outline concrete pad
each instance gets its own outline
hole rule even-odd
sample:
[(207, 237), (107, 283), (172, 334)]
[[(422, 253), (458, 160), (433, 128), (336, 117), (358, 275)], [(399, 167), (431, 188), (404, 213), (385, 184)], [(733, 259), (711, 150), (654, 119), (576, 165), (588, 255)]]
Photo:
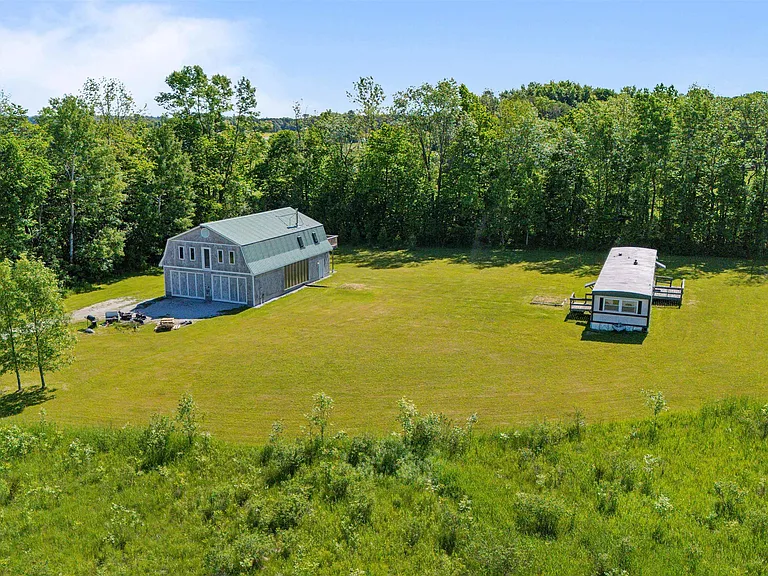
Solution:
[(142, 302), (131, 309), (132, 312), (142, 312), (150, 319), (156, 319), (168, 317), (178, 320), (195, 320), (218, 316), (244, 307), (245, 305), (220, 302), (211, 302), (186, 298), (168, 297), (164, 297)]

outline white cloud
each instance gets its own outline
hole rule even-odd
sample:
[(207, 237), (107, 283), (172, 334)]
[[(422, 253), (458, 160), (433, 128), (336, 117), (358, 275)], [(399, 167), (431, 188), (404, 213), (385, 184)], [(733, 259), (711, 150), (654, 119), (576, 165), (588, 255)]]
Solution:
[(123, 82), (140, 105), (146, 104), (149, 113), (157, 114), (161, 111), (154, 101), (155, 96), (166, 88), (164, 80), (169, 73), (185, 65), (200, 64), (208, 74), (223, 73), (235, 80), (241, 76), (248, 76), (258, 89), (259, 109), (263, 116), (290, 115), (292, 102), (281, 95), (282, 77), (267, 62), (255, 55), (254, 34), (255, 25), (223, 19), (187, 16), (165, 6), (141, 4), (103, 4), (99, 2), (73, 3), (71, 10), (64, 15), (50, 13), (19, 25), (4, 24), (0, 15), (0, 87), (16, 102), (34, 113), (47, 104), (48, 98), (78, 92), (87, 78), (117, 78)]

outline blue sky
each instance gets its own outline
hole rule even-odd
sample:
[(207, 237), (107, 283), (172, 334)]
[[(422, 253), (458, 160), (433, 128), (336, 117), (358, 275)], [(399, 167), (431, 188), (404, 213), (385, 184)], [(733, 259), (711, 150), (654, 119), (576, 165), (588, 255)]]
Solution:
[(236, 1), (116, 2), (112, 1), (48, 2), (0, 0), (0, 88), (34, 113), (51, 97), (77, 91), (87, 77), (119, 77), (152, 114), (159, 111), (152, 99), (162, 88), (165, 75), (185, 64), (200, 63), (207, 72), (249, 77), (257, 85), (262, 116), (290, 115), (292, 101), (301, 100), (307, 112), (350, 109), (345, 93), (359, 76), (372, 75), (389, 94), (415, 84), (452, 77), (476, 92), (488, 88), (498, 91), (532, 81), (563, 79), (618, 89), (626, 85), (651, 87), (658, 83), (673, 84), (683, 90), (695, 82), (726, 96), (768, 89), (768, 2), (576, 2), (412, 1), (278, 2)]

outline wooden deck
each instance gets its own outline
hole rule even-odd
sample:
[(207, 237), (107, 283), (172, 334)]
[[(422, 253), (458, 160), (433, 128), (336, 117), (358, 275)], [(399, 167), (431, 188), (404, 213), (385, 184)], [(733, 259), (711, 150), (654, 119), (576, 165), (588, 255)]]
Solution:
[(673, 278), (665, 276), (660, 276), (656, 278), (656, 285), (654, 286), (653, 297), (654, 303), (665, 304), (676, 304), (680, 307), (683, 299), (685, 284), (685, 279), (682, 280), (680, 286), (673, 286)]
[(582, 298), (575, 297), (575, 293), (572, 293), (569, 300), (569, 308), (570, 312), (587, 313), (591, 312), (592, 308), (592, 303), (593, 299), (592, 294), (587, 294)]

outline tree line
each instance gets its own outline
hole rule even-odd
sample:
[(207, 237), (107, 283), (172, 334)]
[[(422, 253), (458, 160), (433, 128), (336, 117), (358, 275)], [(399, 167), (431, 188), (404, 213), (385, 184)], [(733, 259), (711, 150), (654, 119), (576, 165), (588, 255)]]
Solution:
[(413, 87), (394, 94), (389, 105), (382, 89), (371, 77), (359, 79), (348, 93), (355, 110), (307, 116), (296, 103), (293, 121), (275, 133), (258, 116), (256, 90), (247, 77), (236, 81), (220, 74), (208, 75), (198, 66), (187, 66), (167, 76), (167, 89), (155, 98), (166, 113), (160, 118), (147, 118), (118, 79), (88, 80), (79, 93), (55, 98), (34, 119), (3, 95), (0, 104), (0, 257), (16, 258), (24, 252), (42, 259), (63, 278), (93, 280), (121, 271), (157, 265), (167, 238), (197, 223), (290, 205), (320, 220), (346, 243), (388, 247), (439, 246), (542, 247), (601, 250), (616, 243), (639, 244), (679, 253), (763, 257), (768, 243), (766, 216), (768, 177), (768, 95), (762, 92), (727, 99), (695, 85), (684, 94), (669, 86), (615, 91), (567, 82), (533, 83), (511, 91), (474, 93), (452, 79)]

